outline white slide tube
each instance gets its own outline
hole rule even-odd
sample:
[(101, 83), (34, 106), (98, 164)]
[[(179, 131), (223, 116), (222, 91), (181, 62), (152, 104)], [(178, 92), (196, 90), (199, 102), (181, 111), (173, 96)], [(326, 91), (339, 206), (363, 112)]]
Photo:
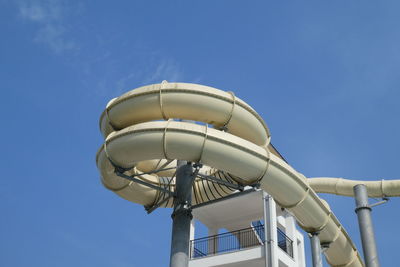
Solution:
[(100, 121), (100, 129), (104, 137), (114, 130), (122, 129), (138, 123), (157, 120), (166, 120), (172, 118), (176, 118), (187, 120), (199, 121), (213, 125), (216, 128), (227, 128), (229, 132), (261, 146), (266, 146), (269, 142), (270, 134), (268, 129), (262, 118), (248, 105), (243, 101), (235, 96), (232, 92), (226, 92), (211, 87), (194, 84), (182, 83), (163, 83), (140, 87), (110, 101), (101, 116)]
[[(125, 168), (132, 168), (125, 174), (140, 174), (167, 160), (182, 160), (201, 163), (205, 165), (200, 171), (224, 179), (244, 185), (259, 182), (262, 189), (269, 193), (279, 205), (292, 212), (301, 227), (309, 233), (318, 232), (321, 243), (330, 243), (329, 248), (324, 252), (328, 262), (333, 266), (363, 266), (359, 253), (348, 235), (327, 204), (315, 192), (305, 177), (296, 171), (283, 160), (268, 149), (270, 139), (269, 130), (261, 118), (252, 108), (232, 94), (210, 87), (181, 83), (164, 83), (143, 87), (133, 90), (110, 102), (100, 118), (100, 128), (106, 141), (98, 152), (96, 159), (98, 168), (105, 186), (127, 200), (150, 207), (163, 197), (159, 191), (119, 177), (114, 172), (114, 165)], [(207, 181), (196, 179), (193, 187), (194, 203), (202, 203), (231, 193), (232, 189)], [(167, 172), (162, 175), (152, 174), (144, 174), (137, 177), (144, 181), (167, 188), (173, 192), (174, 188), (173, 174)], [(212, 124), (211, 126), (177, 121), (155, 121), (172, 118), (189, 120)], [(172, 202), (166, 202), (163, 206), (170, 207)], [(229, 176), (218, 176), (224, 172)]]
[(308, 178), (307, 180), (310, 186), (315, 191), (319, 193), (323, 193), (334, 194), (344, 196), (354, 196), (353, 187), (359, 184), (364, 184), (367, 189), (369, 197), (400, 197), (400, 180), (385, 180), (373, 181), (353, 180), (338, 178), (319, 177), (317, 178)]
[[(354, 245), (343, 228), (327, 207), (307, 184), (305, 179), (281, 159), (262, 148), (250, 142), (230, 134), (213, 129), (207, 129), (209, 134), (205, 135), (204, 126), (189, 123), (177, 122), (147, 122), (128, 127), (120, 131), (111, 133), (106, 139), (105, 146), (108, 156), (117, 165), (126, 168), (134, 166), (135, 162), (165, 157), (190, 161), (199, 162), (230, 173), (234, 177), (241, 177), (240, 182), (246, 184), (253, 183), (260, 179), (261, 187), (275, 198), (279, 204), (292, 212), (304, 230), (310, 232), (320, 231), (321, 242), (331, 243), (330, 247), (325, 253), (328, 261), (335, 265), (362, 266), (360, 258)], [(119, 194), (123, 197), (140, 204), (151, 204), (157, 196), (156, 190), (148, 189), (144, 190), (136, 183), (133, 187), (128, 187)], [(109, 163), (104, 149), (99, 152), (98, 166), (105, 181), (120, 179), (113, 174), (113, 166)]]

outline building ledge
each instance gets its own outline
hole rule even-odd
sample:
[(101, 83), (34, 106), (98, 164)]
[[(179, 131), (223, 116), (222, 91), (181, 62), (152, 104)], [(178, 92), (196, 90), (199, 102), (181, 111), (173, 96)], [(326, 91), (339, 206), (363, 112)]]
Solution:
[(229, 265), (235, 266), (238, 264), (246, 262), (248, 263), (252, 262), (256, 263), (264, 258), (264, 250), (265, 252), (264, 246), (259, 246), (238, 250), (207, 256), (199, 258), (191, 259), (189, 262), (189, 267), (220, 266), (231, 266)]

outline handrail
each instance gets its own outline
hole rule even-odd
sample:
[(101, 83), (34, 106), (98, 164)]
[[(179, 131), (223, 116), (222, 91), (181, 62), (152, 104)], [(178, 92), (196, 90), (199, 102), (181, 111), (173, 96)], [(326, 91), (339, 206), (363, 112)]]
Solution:
[[(259, 224), (251, 227), (205, 237), (198, 238), (190, 241), (190, 248), (191, 254), (190, 258), (193, 259), (239, 250), (253, 247), (263, 245), (265, 244), (264, 231), (264, 224)], [(293, 257), (293, 242), (282, 230), (278, 228), (278, 247), (288, 254), (291, 257)]]
[(290, 239), (281, 229), (277, 228), (278, 236), (278, 247), (279, 247), (291, 257), (293, 257), (293, 240)]

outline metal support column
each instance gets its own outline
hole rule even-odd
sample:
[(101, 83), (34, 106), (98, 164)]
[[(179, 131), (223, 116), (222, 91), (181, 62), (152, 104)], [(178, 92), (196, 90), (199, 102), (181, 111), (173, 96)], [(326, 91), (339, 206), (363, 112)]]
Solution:
[(376, 245), (371, 216), (371, 208), (368, 202), (368, 194), (366, 186), (362, 184), (360, 184), (353, 187), (355, 197), (356, 207), (355, 211), (357, 215), (358, 219), (361, 238), (363, 250), (364, 259), (366, 267), (379, 267), (380, 265), (378, 259), (378, 257)]
[(195, 177), (191, 163), (183, 161), (178, 161), (176, 176), (176, 186), (175, 191), (176, 195), (174, 198), (174, 207), (172, 215), (173, 222), (170, 261), (170, 267), (188, 267), (189, 255), (190, 229), (192, 216), (191, 209), (191, 200), (192, 184)]
[(310, 239), (311, 245), (312, 259), (313, 267), (322, 267), (322, 260), (321, 249), (320, 240), (318, 234), (320, 233), (310, 233), (311, 235)]

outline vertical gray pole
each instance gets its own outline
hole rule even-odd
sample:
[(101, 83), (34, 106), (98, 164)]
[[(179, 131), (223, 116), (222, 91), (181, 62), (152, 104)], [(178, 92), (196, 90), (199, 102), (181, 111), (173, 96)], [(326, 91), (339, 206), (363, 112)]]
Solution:
[(361, 238), (365, 263), (366, 267), (378, 267), (380, 266), (378, 258), (376, 245), (371, 216), (371, 208), (368, 202), (368, 194), (366, 186), (362, 184), (360, 184), (353, 187), (355, 197), (356, 207), (355, 211), (357, 214), (358, 219)]
[(318, 233), (311, 233), (310, 242), (311, 242), (312, 258), (313, 267), (320, 267), (324, 266), (322, 264), (321, 249), (320, 240), (318, 236)]
[(277, 252), (277, 239), (278, 241), (277, 232), (276, 207), (275, 203), (272, 197), (267, 194), (267, 193), (263, 191), (263, 197), (264, 219), (264, 238), (265, 242), (264, 246), (265, 250), (265, 263), (267, 267), (278, 267), (278, 259), (276, 254)]
[(176, 186), (175, 191), (176, 195), (174, 199), (174, 207), (172, 215), (173, 222), (170, 261), (170, 267), (188, 267), (189, 255), (190, 229), (192, 216), (191, 209), (191, 191), (194, 178), (192, 165), (184, 161), (178, 161), (176, 177)]
[(268, 198), (267, 194), (263, 191), (262, 199), (263, 201), (263, 208), (264, 228), (264, 239), (265, 259), (265, 267), (271, 267), (272, 263), (271, 254), (272, 254), (270, 250), (271, 246), (270, 241), (269, 231), (268, 230), (267, 221), (270, 221), (270, 218), (268, 212), (268, 206), (267, 208), (268, 202)]

